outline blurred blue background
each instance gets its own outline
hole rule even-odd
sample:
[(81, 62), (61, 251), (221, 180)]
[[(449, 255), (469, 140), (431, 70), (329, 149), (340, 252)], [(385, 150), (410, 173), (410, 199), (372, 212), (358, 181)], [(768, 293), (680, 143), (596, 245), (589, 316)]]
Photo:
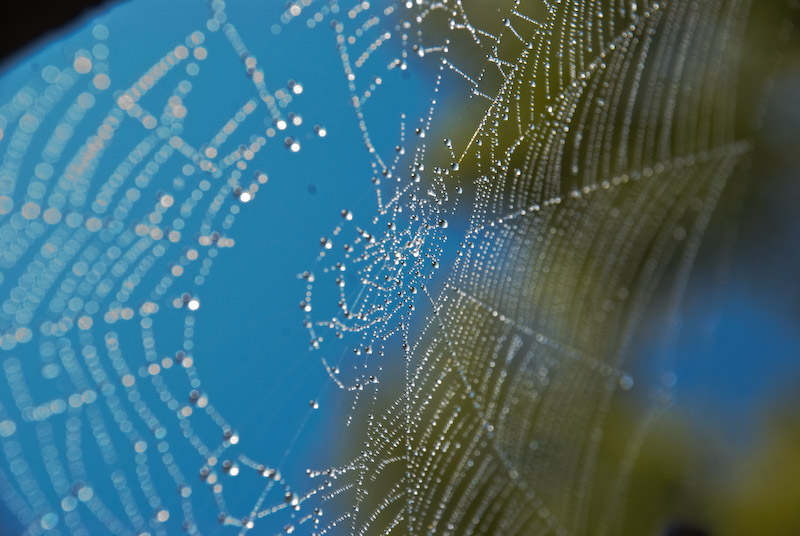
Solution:
[[(281, 111), (289, 121), (288, 129), (276, 133), (243, 173), (242, 185), (257, 183), (256, 169), (269, 177), (249, 204), (241, 204), (234, 226), (223, 234), (235, 240), (235, 247), (221, 250), (204, 282), (177, 280), (168, 297), (187, 291), (200, 300), (193, 337), (195, 366), (212, 403), (242, 439), (237, 448), (252, 458), (280, 470), (286, 481), (304, 484), (306, 469), (334, 465), (331, 434), (341, 433), (349, 400), (333, 396), (337, 390), (320, 361), (320, 352), (309, 352), (309, 332), (303, 325), (304, 313), (297, 304), (305, 297), (306, 282), (298, 277), (303, 271), (319, 269), (320, 240), (340, 225), (342, 209), (351, 210), (362, 221), (375, 212), (372, 160), (359, 130), (330, 21), (336, 17), (324, 3), (287, 23), (285, 5), (254, 3), (233, 5), (227, 14), (259, 63), (271, 92), (282, 88), (292, 101)], [(249, 99), (259, 98), (243, 64), (221, 31), (211, 32), (206, 26), (210, 11), (206, 5), (187, 0), (168, 3), (147, 0), (119, 4), (80, 23), (5, 68), (0, 86), (0, 102), (9, 102), (22, 87), (42, 91), (48, 66), (70, 70), (77, 50), (92, 50), (98, 43), (108, 48), (108, 58), (93, 56), (93, 72), (81, 78), (63, 99), (69, 103), (81, 90), (95, 94), (96, 104), (68, 142), (73, 150), (92, 133), (104, 113), (114, 105), (116, 90), (127, 88), (166, 52), (200, 29), (206, 35), (202, 45), (208, 52), (195, 76), (186, 72), (183, 65), (171, 72), (144, 97), (141, 103), (157, 115), (181, 79), (191, 81), (192, 89), (182, 102), (187, 111), (181, 136), (197, 149), (210, 140)], [(399, 54), (391, 42), (370, 58), (386, 82), (370, 104), (375, 121), (369, 126), (372, 142), (384, 153), (392, 151), (400, 136), (401, 110), (411, 117), (426, 113), (432, 92), (429, 76), (413, 69), (384, 73), (384, 67)], [(185, 310), (174, 311), (166, 300), (154, 324), (159, 354), (172, 355), (182, 346)], [(138, 141), (145, 129), (128, 121), (120, 129), (95, 175), (98, 186)], [(261, 103), (220, 150), (220, 156), (276, 128), (266, 107)], [(35, 343), (18, 345), (11, 354), (23, 361), (29, 387), (37, 400), (52, 398), (50, 383), (41, 379)], [(184, 160), (178, 157), (163, 165), (143, 197), (167, 190), (179, 204), (199, 178), (188, 176), (184, 191), (176, 191), (172, 176), (181, 176)], [(264, 487), (263, 480), (241, 475), (241, 486), (228, 498), (239, 515), (246, 515)], [(144, 362), (137, 321), (114, 326), (131, 367)], [(211, 493), (197, 488), (192, 497), (199, 524), (214, 534), (218, 509)], [(29, 177), (46, 136), (35, 134), (19, 177)], [(175, 458), (195, 458), (195, 471), (201, 467), (197, 453), (179, 439), (169, 445)], [(30, 453), (39, 449), (35, 434), (20, 425), (15, 437)], [(27, 264), (23, 261), (4, 273), (3, 288), (14, 284)], [(3, 533), (18, 534), (22, 529), (4, 508), (2, 518)], [(111, 87), (105, 91), (93, 87), (91, 76), (98, 72), (109, 75)], [(151, 473), (157, 488), (174, 488), (163, 471)], [(212, 423), (199, 422), (198, 431), (216, 435), (209, 443), (223, 439)], [(52, 130), (61, 113), (53, 112), (42, 123), (39, 132)], [(173, 415), (159, 413), (171, 435), (177, 427)], [(108, 38), (97, 40), (92, 31), (98, 24), (108, 29)], [(10, 408), (15, 404), (8, 391), (0, 388), (1, 403)], [(286, 135), (302, 144), (298, 153), (284, 145)], [(175, 510), (167, 530), (171, 535), (182, 520)], [(44, 467), (30, 466), (35, 479), (46, 479)], [(334, 363), (340, 359), (341, 345), (325, 356)], [(177, 250), (196, 241), (187, 231), (186, 240), (173, 247)], [(13, 131), (8, 127), (1, 143), (7, 147)], [(281, 530), (288, 521), (282, 518), (269, 525)], [(185, 396), (190, 388), (176, 383), (175, 391)], [(268, 502), (283, 503), (281, 489)], [(287, 114), (296, 114), (303, 121), (295, 126)], [(312, 29), (314, 14), (323, 21)], [(156, 283), (162, 272), (148, 276)], [(195, 486), (196, 473), (187, 478)], [(309, 407), (313, 398), (320, 409)], [(303, 92), (293, 91), (295, 81)], [(320, 137), (318, 125), (328, 134)]]

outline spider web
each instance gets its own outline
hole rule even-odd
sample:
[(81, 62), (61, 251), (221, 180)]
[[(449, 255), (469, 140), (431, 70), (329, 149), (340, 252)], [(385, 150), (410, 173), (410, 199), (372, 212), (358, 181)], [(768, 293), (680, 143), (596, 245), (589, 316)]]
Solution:
[[(65, 64), (45, 66), (37, 79), (19, 84), (0, 109), (3, 161), (0, 171), (1, 356), (7, 389), (0, 390), (0, 438), (5, 458), (0, 475), (2, 497), (30, 534), (312, 533), (579, 534), (588, 530), (614, 534), (624, 500), (625, 470), (611, 493), (596, 488), (593, 478), (607, 414), (615, 394), (637, 384), (629, 349), (649, 300), (665, 284), (680, 296), (712, 212), (735, 167), (751, 148), (746, 133), (737, 128), (738, 51), (744, 39), (750, 5), (748, 0), (670, 1), (460, 1), (387, 3), (298, 0), (273, 13), (269, 32), (287, 44), (313, 34), (335, 52), (344, 98), (361, 158), (329, 164), (364, 193), (332, 219), (298, 277), (305, 289), (294, 312), (310, 344), (310, 365), (326, 379), (321, 394), (309, 389), (304, 415), (271, 453), (228, 407), (198, 363), (211, 353), (194, 344), (204, 310), (201, 291), (214, 267), (241, 241), (235, 225), (246, 205), (259, 206), (287, 154), (313, 155), (338, 126), (305, 123), (308, 95), (325, 87), (281, 78), (278, 57), (244, 29), (246, 14), (215, 0), (204, 11), (186, 6), (188, 30), (128, 82), (112, 73), (115, 52), (104, 24), (94, 24)], [(312, 419), (323, 397), (329, 403), (336, 447), (317, 459), (302, 460), (300, 438), (329, 436)], [(218, 127), (203, 133), (189, 123), (193, 112), (209, 102)], [(202, 94), (207, 74), (231, 83), (223, 96)], [(670, 401), (667, 384), (641, 429)], [(91, 136), (73, 137), (89, 124)]]

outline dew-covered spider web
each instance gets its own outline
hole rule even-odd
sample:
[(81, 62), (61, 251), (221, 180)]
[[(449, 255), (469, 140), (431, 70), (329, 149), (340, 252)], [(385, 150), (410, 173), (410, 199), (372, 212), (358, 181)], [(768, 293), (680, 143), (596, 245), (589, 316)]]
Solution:
[[(615, 534), (625, 505), (627, 472), (651, 420), (668, 404), (674, 381), (665, 362), (653, 377), (638, 377), (633, 341), (651, 298), (664, 287), (678, 301), (717, 201), (750, 147), (755, 103), (741, 101), (740, 60), (748, 29), (751, 0), (511, 0), (230, 2), (138, 0), (120, 5), (5, 71), (0, 81), (0, 440), (0, 494), (26, 534), (115, 535), (222, 534)], [(614, 486), (601, 486), (595, 477), (607, 413), (617, 396), (636, 388), (656, 391), (620, 458)]]

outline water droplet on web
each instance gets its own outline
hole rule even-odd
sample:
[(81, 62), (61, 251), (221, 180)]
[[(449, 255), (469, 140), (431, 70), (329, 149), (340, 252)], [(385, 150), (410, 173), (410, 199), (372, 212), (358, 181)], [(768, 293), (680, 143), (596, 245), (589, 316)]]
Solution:
[(619, 385), (622, 390), (628, 390), (632, 388), (634, 384), (634, 381), (632, 377), (626, 374), (619, 377)]
[(294, 80), (290, 80), (288, 83), (288, 88), (296, 95), (298, 95), (302, 93), (304, 88), (303, 88), (302, 84), (299, 83)]
[(301, 147), (299, 141), (298, 141), (291, 137), (287, 137), (284, 141), (285, 146), (292, 152), (297, 152), (299, 151)]

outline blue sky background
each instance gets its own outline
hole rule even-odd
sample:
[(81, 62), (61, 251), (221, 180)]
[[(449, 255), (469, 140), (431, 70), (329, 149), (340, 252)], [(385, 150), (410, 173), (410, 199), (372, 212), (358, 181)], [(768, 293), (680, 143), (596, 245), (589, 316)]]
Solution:
[[(309, 352), (309, 333), (302, 325), (303, 313), (297, 305), (305, 294), (305, 282), (296, 277), (303, 271), (316, 269), (321, 237), (330, 233), (341, 221), (340, 210), (349, 208), (358, 216), (375, 212), (370, 156), (365, 149), (349, 99), (345, 77), (328, 16), (317, 28), (308, 29), (305, 16), (288, 24), (280, 24), (283, 3), (252, 3), (234, 5), (227, 11), (240, 34), (264, 68), (269, 86), (274, 90), (296, 79), (305, 89), (286, 110), (301, 114), (303, 123), (270, 140), (244, 176), (258, 169), (270, 176), (251, 203), (243, 206), (229, 235), (236, 240), (236, 247), (221, 251), (207, 280), (195, 294), (201, 300), (194, 337), (196, 366), (213, 403), (243, 437), (241, 448), (253, 457), (281, 467), (288, 480), (304, 481), (307, 467), (325, 467), (333, 462), (330, 435), (341, 429), (348, 401), (331, 396), (335, 390), (319, 360), (320, 352)], [(92, 21), (87, 21), (5, 71), (0, 89), (3, 103), (33, 78), (34, 88), (45, 65), (69, 66), (77, 48), (92, 49), (92, 27), (96, 22), (108, 27), (110, 90), (98, 94), (94, 113), (113, 106), (113, 90), (127, 87), (157, 59), (197, 29), (205, 30), (208, 55), (197, 76), (187, 76), (181, 69), (169, 75), (142, 101), (155, 113), (161, 108), (180, 79), (189, 79), (194, 87), (183, 103), (188, 110), (183, 137), (196, 148), (209, 139), (255, 92), (231, 46), (217, 33), (206, 32), (207, 6), (185, 0), (167, 3), (154, 0), (123, 3)], [(422, 73), (398, 70), (381, 76), (387, 81), (372, 105), (372, 140), (384, 153), (398, 143), (401, 110), (418, 115), (426, 112), (431, 88), (421, 86)], [(161, 348), (179, 348), (183, 312), (166, 311), (155, 321)], [(140, 125), (124, 125), (96, 176), (108, 174), (119, 159), (140, 134)], [(217, 511), (208, 492), (199, 489), (194, 495), (198, 516), (206, 515), (214, 527)], [(266, 114), (263, 105), (236, 132), (264, 134)], [(136, 325), (118, 327), (123, 347), (141, 350)], [(264, 485), (255, 479), (233, 501), (250, 506)], [(162, 171), (152, 189), (171, 189), (170, 177), (180, 172), (179, 164)], [(375, 70), (381, 72), (398, 51), (388, 46), (374, 56)], [(283, 136), (288, 134), (299, 140), (303, 148), (295, 154), (283, 146)], [(18, 346), (16, 354), (35, 363), (35, 346)], [(74, 139), (84, 139), (96, 123), (86, 120)], [(14, 520), (4, 514), (5, 532), (16, 533)], [(225, 147), (229, 150), (248, 139), (233, 135)], [(32, 388), (47, 393), (48, 387), (31, 377)], [(327, 128), (327, 137), (320, 138), (313, 127), (318, 124)], [(308, 405), (312, 396), (322, 406), (316, 412)], [(336, 362), (343, 347), (328, 350)], [(13, 270), (5, 274), (6, 283), (17, 279)], [(178, 445), (176, 455), (193, 455)], [(36, 449), (36, 441), (22, 440)], [(273, 525), (283, 528), (284, 518)]]

